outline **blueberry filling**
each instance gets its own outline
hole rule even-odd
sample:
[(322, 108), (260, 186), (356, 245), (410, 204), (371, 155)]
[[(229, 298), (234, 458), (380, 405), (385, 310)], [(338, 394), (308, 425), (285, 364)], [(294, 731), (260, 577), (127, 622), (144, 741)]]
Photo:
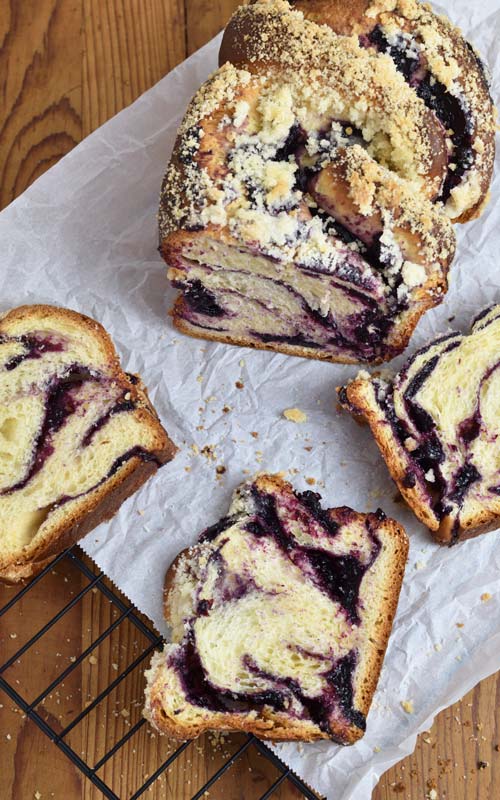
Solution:
[(449, 93), (444, 85), (429, 75), (427, 75), (417, 88), (417, 93), (429, 108), (432, 109), (447, 131), (454, 131), (450, 135), (453, 145), (453, 157), (454, 169), (449, 169), (440, 195), (438, 199), (446, 202), (449, 198), (453, 189), (460, 184), (462, 177), (474, 162), (474, 152), (472, 146), (474, 130), (472, 120), (465, 110), (460, 100)]
[(192, 311), (211, 317), (220, 317), (225, 315), (224, 309), (218, 304), (213, 293), (208, 290), (199, 280), (193, 280), (179, 286), (183, 291), (183, 296), (185, 301)]
[(291, 336), (276, 334), (267, 334), (254, 331), (250, 331), (251, 337), (259, 339), (263, 344), (276, 343), (287, 344), (291, 346), (299, 346), (314, 349), (318, 349), (321, 345), (318, 343), (308, 339), (305, 335), (301, 333)]
[[(323, 591), (333, 600), (340, 603), (352, 623), (357, 624), (360, 620), (358, 612), (359, 593), (361, 582), (366, 572), (372, 565), (378, 556), (380, 544), (376, 536), (372, 533), (373, 550), (368, 563), (364, 564), (353, 556), (335, 555), (326, 550), (300, 545), (281, 523), (276, 508), (274, 496), (259, 492), (253, 487), (252, 494), (256, 509), (256, 518), (247, 525), (247, 529), (256, 536), (262, 537), (271, 536), (292, 561), (297, 566), (311, 571), (316, 584)], [(313, 518), (326, 532), (331, 538), (338, 533), (339, 525), (327, 517), (329, 513), (320, 508), (319, 496), (309, 491), (305, 500), (303, 495), (298, 495)]]
[(196, 645), (194, 631), (188, 633), (186, 641), (174, 657), (174, 664), (180, 677), (186, 698), (189, 703), (216, 712), (246, 712), (268, 706), (277, 711), (285, 711), (290, 706), (291, 696), (296, 697), (307, 712), (309, 717), (321, 730), (330, 734), (329, 715), (335, 706), (339, 706), (347, 720), (364, 731), (366, 727), (366, 718), (361, 712), (353, 707), (352, 677), (356, 664), (356, 654), (351, 652), (335, 663), (331, 670), (323, 674), (329, 689), (318, 697), (306, 696), (294, 679), (275, 676), (257, 667), (248, 656), (244, 660), (246, 668), (257, 677), (273, 682), (279, 689), (268, 689), (252, 692), (235, 692), (215, 687), (206, 676)]
[(459, 470), (455, 478), (453, 489), (449, 496), (451, 501), (458, 504), (462, 503), (463, 500), (466, 493), (472, 484), (480, 480), (481, 475), (475, 466), (471, 463), (467, 462)]
[(268, 705), (277, 710), (285, 710), (285, 698), (282, 692), (270, 690), (252, 693), (239, 693), (217, 688), (206, 677), (196, 645), (194, 633), (192, 629), (187, 636), (187, 640), (175, 657), (175, 665), (181, 678), (186, 698), (189, 703), (214, 711), (225, 712), (232, 712), (243, 711)]
[[(45, 353), (54, 352), (60, 352), (64, 350), (64, 343), (52, 340), (49, 336), (45, 337), (33, 335), (23, 335), (17, 339), (25, 348), (24, 352), (13, 357), (5, 363), (4, 368), (8, 371), (12, 371), (21, 363), (29, 359), (41, 359)], [(0, 343), (13, 340), (6, 337), (0, 337)]]
[[(403, 395), (406, 412), (419, 434), (419, 442), (410, 455), (411, 461), (415, 468), (408, 468), (401, 481), (405, 488), (414, 488), (419, 480), (425, 481), (430, 494), (434, 499), (432, 508), (439, 521), (454, 512), (455, 518), (452, 533), (452, 542), (456, 541), (460, 527), (459, 514), (466, 495), (471, 486), (481, 479), (481, 475), (475, 466), (467, 459), (457, 472), (451, 482), (447, 481), (442, 474), (442, 466), (446, 458), (445, 451), (441, 442), (432, 416), (414, 400), (416, 396), (436, 367), (441, 357), (459, 347), (462, 339), (454, 333), (442, 337), (417, 353), (400, 374), (400, 379), (404, 380), (414, 359), (431, 347), (452, 340), (440, 353), (432, 357), (416, 374), (410, 381)], [(379, 384), (376, 393), (377, 401), (400, 443), (406, 451), (406, 441), (414, 436), (406, 423), (397, 416), (394, 404), (394, 386), (385, 387)], [(466, 449), (478, 436), (481, 429), (481, 416), (479, 406), (470, 417), (462, 422), (458, 429), (458, 435)], [(495, 365), (484, 377), (488, 378), (499, 365)], [(342, 395), (349, 406), (346, 394)], [(342, 403), (342, 396), (338, 395)], [(495, 492), (494, 487), (490, 491)]]
[(371, 46), (376, 48), (380, 52), (387, 53), (393, 60), (397, 69), (402, 73), (407, 82), (411, 82), (417, 72), (420, 68), (420, 59), (410, 55), (403, 39), (400, 45), (390, 45), (380, 26), (378, 25), (365, 37), (360, 37), (360, 41), (361, 45), (367, 47)]
[(200, 542), (208, 541), (209, 542), (213, 541), (218, 535), (226, 530), (236, 523), (237, 517), (234, 516), (230, 517), (229, 516), (223, 518), (218, 522), (212, 526), (208, 527), (200, 536)]
[(46, 405), (45, 416), (34, 445), (31, 463), (25, 476), (15, 485), (2, 490), (0, 494), (8, 494), (23, 488), (43, 466), (46, 460), (53, 452), (52, 437), (62, 426), (67, 418), (76, 411), (77, 403), (72, 394), (73, 390), (89, 380), (96, 380), (86, 368), (72, 366), (64, 377), (54, 380), (48, 390)]
[[(1, 496), (23, 489), (42, 468), (47, 460), (54, 452), (53, 437), (62, 427), (68, 418), (76, 412), (79, 404), (73, 392), (88, 381), (99, 383), (100, 378), (86, 367), (74, 365), (67, 369), (66, 373), (61, 377), (53, 379), (47, 390), (44, 418), (34, 444), (31, 462), (24, 477), (14, 485), (0, 491)], [(136, 455), (144, 462), (153, 461), (160, 467), (161, 464), (155, 456), (137, 445), (116, 459), (108, 472), (90, 491), (98, 487), (117, 472), (122, 465)], [(116, 413), (133, 410), (135, 406), (132, 401), (121, 400), (112, 407), (112, 409), (93, 424), (82, 440), (82, 446), (89, 445), (94, 434)], [(74, 496), (60, 496), (57, 505), (79, 498), (79, 494)]]
[[(434, 112), (446, 131), (451, 131), (450, 136), (453, 146), (453, 156), (454, 170), (449, 168), (439, 198), (444, 203), (449, 199), (452, 189), (459, 185), (464, 174), (472, 166), (474, 159), (472, 144), (474, 130), (472, 119), (459, 99), (450, 93), (445, 86), (427, 71), (423, 73), (421, 58), (410, 57), (406, 41), (401, 37), (400, 43), (391, 45), (378, 24), (367, 37), (361, 37), (361, 45), (366, 47), (373, 46), (380, 52), (387, 53), (393, 60), (397, 69), (401, 72), (408, 83), (415, 88), (418, 95), (430, 109)], [(481, 63), (483, 75), (485, 69)]]
[(85, 447), (90, 444), (95, 434), (103, 427), (107, 424), (112, 417), (119, 413), (133, 411), (136, 407), (135, 403), (131, 400), (122, 399), (115, 404), (108, 412), (100, 417), (89, 429), (86, 433), (82, 441), (82, 446)]

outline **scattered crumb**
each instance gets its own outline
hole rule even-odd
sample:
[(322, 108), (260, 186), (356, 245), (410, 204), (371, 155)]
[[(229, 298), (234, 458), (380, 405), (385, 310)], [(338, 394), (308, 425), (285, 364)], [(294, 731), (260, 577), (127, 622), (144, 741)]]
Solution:
[(37, 789), (34, 793), (34, 800), (41, 800), (42, 796), (42, 795)]
[(97, 658), (95, 656), (91, 655), (88, 660), (91, 665), (95, 665), (99, 662), (97, 662)]
[(244, 359), (240, 359), (239, 364), (239, 365), (242, 369), (245, 365), (245, 361)]
[(241, 390), (242, 389), (244, 388), (244, 384), (243, 382), (238, 380), (235, 383), (236, 388)]
[(223, 475), (226, 471), (226, 467), (222, 465), (218, 465), (216, 468), (216, 471), (217, 475)]
[(442, 649), (442, 645), (440, 643), (436, 643), (434, 646), (434, 650), (437, 652), (440, 652)]
[(373, 752), (377, 753), (381, 752), (381, 748), (378, 745), (373, 747)]
[(456, 627), (460, 629), (464, 627), (464, 623), (458, 622), (456, 623)]
[(11, 633), (10, 636), (11, 639), (16, 639), (17, 637), (17, 633)]
[(203, 381), (204, 377), (200, 374), (201, 375), (198, 375), (196, 379), (197, 381), (197, 382), (201, 383)]
[(428, 796), (428, 800), (438, 800), (438, 795), (436, 789), (432, 788), (428, 793), (427, 798)]
[(225, 413), (229, 413), (232, 410), (230, 406), (225, 405), (222, 410), (224, 414)]
[(412, 699), (407, 701), (401, 701), (401, 705), (404, 711), (408, 714), (413, 714), (414, 712), (414, 707)]
[(198, 455), (200, 451), (199, 450), (198, 446), (194, 443), (191, 446), (191, 448), (192, 452), (196, 455)]
[(257, 431), (251, 431), (251, 436), (256, 439), (260, 436), (259, 435)]
[(479, 770), (483, 770), (489, 767), (489, 762), (485, 761), (479, 761), (477, 765), (477, 766)]
[(417, 561), (415, 564), (415, 569), (418, 570), (424, 569), (426, 565), (425, 563), (421, 561)]
[(487, 593), (483, 593), (480, 598), (483, 603), (485, 603), (490, 601), (492, 597), (491, 594), (486, 592)]
[(308, 485), (312, 486), (316, 484), (316, 479), (313, 477), (307, 477), (305, 480)]
[(215, 452), (215, 446), (213, 445), (205, 445), (201, 450), (201, 454), (208, 460), (215, 461), (216, 457)]
[(118, 671), (118, 664), (114, 662), (113, 662), (111, 666), (114, 671)]
[(307, 421), (307, 415), (301, 410), (297, 408), (293, 408), (284, 410), (283, 415), (286, 419), (293, 422), (298, 424), (303, 423)]
[(130, 715), (128, 710), (124, 708), (120, 711), (121, 716), (125, 718), (128, 718), (129, 716)]

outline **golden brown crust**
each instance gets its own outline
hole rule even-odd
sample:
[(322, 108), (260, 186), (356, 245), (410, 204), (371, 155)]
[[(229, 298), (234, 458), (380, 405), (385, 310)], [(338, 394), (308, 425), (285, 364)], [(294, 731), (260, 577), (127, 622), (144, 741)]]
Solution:
[[(164, 688), (161, 673), (161, 655), (157, 655), (159, 670), (156, 679), (147, 689), (146, 717), (162, 732), (176, 739), (188, 739), (196, 737), (207, 730), (248, 732), (264, 739), (275, 741), (312, 741), (332, 738), (343, 744), (353, 744), (362, 737), (363, 731), (354, 724), (333, 724), (330, 736), (311, 723), (291, 719), (288, 715), (266, 709), (254, 718), (249, 713), (234, 713), (228, 714), (213, 712), (195, 724), (188, 725), (168, 716), (164, 711), (162, 703)], [(405, 531), (396, 521), (386, 518), (381, 521), (376, 515), (357, 514), (357, 518), (367, 519), (372, 518), (383, 540), (384, 554), (390, 565), (380, 583), (380, 593), (383, 597), (375, 619), (370, 620), (362, 662), (357, 668), (356, 673), (357, 698), (356, 707), (367, 717), (379, 678), (398, 602), (408, 554), (409, 544)], [(164, 588), (164, 614), (168, 625), (172, 624), (169, 595), (175, 591), (175, 581), (177, 570), (182, 559), (189, 558), (190, 548), (186, 548), (176, 558), (166, 572)], [(293, 492), (293, 487), (279, 475), (258, 475), (254, 482), (262, 492)], [(341, 524), (346, 513), (352, 518), (352, 509), (342, 507), (328, 510), (332, 520)]]
[(416, 37), (421, 42), (427, 39), (431, 52), (431, 60), (436, 59), (437, 68), (441, 66), (438, 60), (440, 55), (448, 62), (452, 58), (456, 64), (456, 72), (453, 76), (453, 82), (457, 90), (465, 97), (472, 115), (474, 128), (472, 136), (473, 140), (481, 139), (480, 149), (476, 150), (474, 167), (478, 174), (480, 183), (480, 195), (476, 203), (454, 218), (454, 222), (465, 223), (480, 216), (489, 198), (489, 190), (494, 166), (496, 113), (491, 97), (483, 65), (474, 49), (464, 38), (460, 30), (445, 17), (434, 13), (429, 5), (413, 0), (392, 0), (388, 2), (377, 0), (291, 0), (291, 5), (302, 12), (306, 18), (327, 25), (339, 35), (369, 35), (376, 25), (393, 26)]
[(0, 580), (14, 583), (34, 577), (60, 552), (74, 544), (102, 522), (111, 519), (127, 497), (133, 493), (164, 464), (173, 458), (177, 449), (160, 423), (158, 416), (150, 401), (143, 383), (138, 376), (130, 376), (124, 372), (111, 339), (103, 327), (93, 319), (68, 309), (44, 305), (18, 307), (0, 317), (0, 332), (12, 333), (18, 323), (28, 321), (32, 326), (41, 320), (53, 320), (55, 329), (63, 323), (92, 336), (103, 354), (115, 379), (129, 394), (136, 407), (133, 413), (153, 433), (153, 446), (149, 454), (153, 460), (145, 462), (139, 456), (134, 456), (124, 463), (111, 478), (106, 479), (103, 484), (90, 491), (84, 501), (80, 501), (78, 509), (72, 509), (53, 533), (49, 533), (36, 544), (25, 547), (22, 558), (0, 558)]

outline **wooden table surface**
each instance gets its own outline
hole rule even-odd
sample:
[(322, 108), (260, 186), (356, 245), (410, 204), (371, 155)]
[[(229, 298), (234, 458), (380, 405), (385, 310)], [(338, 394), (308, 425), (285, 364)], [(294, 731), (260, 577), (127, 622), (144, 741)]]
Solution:
[[(6, 205), (95, 128), (123, 108), (222, 28), (239, 0), (9, 0), (0, 0), (0, 74), (2, 103), (0, 121), (0, 208)], [(431, 731), (419, 738), (415, 753), (385, 775), (373, 795), (373, 800), (443, 798), (450, 800), (493, 800), (500, 797), (500, 749), (499, 675), (486, 680), (460, 702), (440, 715)], [(6, 800), (98, 798), (102, 796), (54, 745), (0, 693), (0, 796)], [(32, 699), (114, 620), (117, 614), (99, 592), (91, 592), (46, 635), (29, 658), (21, 659), (8, 671), (7, 678)], [(144, 644), (131, 625), (124, 624), (45, 701), (43, 714), (59, 730), (92, 699), (135, 657)], [(139, 717), (142, 703), (143, 680), (140, 669), (135, 671), (71, 733), (71, 745), (93, 764)], [(71, 565), (63, 565), (46, 578), (0, 623), (0, 649), (2, 661), (80, 590), (85, 581)], [(144, 797), (187, 800), (236, 749), (242, 738), (230, 737), (221, 743), (208, 736), (190, 747)], [(172, 750), (172, 743), (144, 728), (99, 773), (119, 795), (127, 799)], [(278, 775), (274, 767), (252, 751), (240, 760), (211, 791), (209, 797), (224, 800), (251, 800), (260, 796)], [(278, 800), (297, 800), (301, 795), (286, 781), (273, 796)], [(0, 588), (0, 608), (15, 590)]]

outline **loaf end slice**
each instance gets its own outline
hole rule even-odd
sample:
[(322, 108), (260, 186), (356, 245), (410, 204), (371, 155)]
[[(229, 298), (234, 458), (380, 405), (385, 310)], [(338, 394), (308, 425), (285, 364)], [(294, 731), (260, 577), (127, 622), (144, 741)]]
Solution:
[(382, 513), (360, 514), (348, 508), (322, 510), (319, 495), (312, 492), (299, 494), (278, 475), (262, 475), (236, 489), (228, 516), (203, 532), (197, 544), (179, 555), (167, 574), (165, 592), (165, 617), (172, 631), (172, 642), (154, 656), (147, 677), (145, 715), (158, 730), (178, 739), (194, 738), (209, 729), (251, 732), (263, 739), (311, 741), (326, 738), (342, 744), (352, 744), (363, 735), (396, 610), (408, 549), (407, 537), (401, 527)]
[(35, 576), (59, 552), (77, 541), (101, 522), (112, 517), (126, 498), (175, 455), (176, 448), (161, 425), (140, 378), (123, 371), (111, 340), (101, 325), (88, 317), (66, 309), (40, 305), (20, 307), (5, 314), (0, 321), (0, 580), (15, 582)]
[(338, 391), (341, 404), (359, 419), (368, 423), (395, 482), (409, 506), (440, 543), (451, 544), (497, 528), (500, 523), (500, 447), (499, 443), (500, 395), (500, 306), (494, 306), (481, 314), (474, 322), (470, 335), (448, 333), (419, 350), (405, 365), (399, 373), (390, 378), (362, 373), (353, 381)]

